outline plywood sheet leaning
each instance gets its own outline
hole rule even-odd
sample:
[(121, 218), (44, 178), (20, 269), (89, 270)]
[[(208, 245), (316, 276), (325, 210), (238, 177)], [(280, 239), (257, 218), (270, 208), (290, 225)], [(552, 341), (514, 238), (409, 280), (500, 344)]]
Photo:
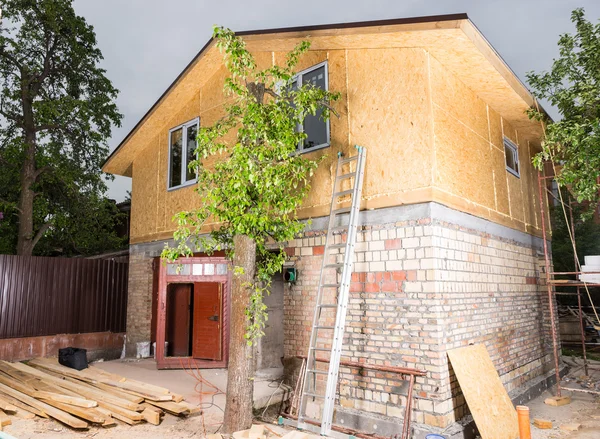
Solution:
[(484, 345), (478, 344), (448, 351), (448, 355), (466, 401), (481, 435), (482, 439), (517, 439), (518, 433), (517, 413), (504, 387)]

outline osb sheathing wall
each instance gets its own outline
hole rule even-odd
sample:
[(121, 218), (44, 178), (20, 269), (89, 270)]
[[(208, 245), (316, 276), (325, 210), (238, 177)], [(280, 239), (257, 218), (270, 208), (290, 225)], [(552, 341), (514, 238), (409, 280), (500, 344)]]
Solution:
[[(420, 48), (377, 47), (349, 49), (312, 50), (301, 59), (298, 70), (328, 60), (330, 90), (341, 92), (341, 100), (335, 105), (341, 117), (331, 119), (331, 147), (308, 154), (312, 157), (327, 155), (312, 180), (312, 189), (300, 213), (300, 217), (317, 217), (328, 213), (337, 151), (353, 155), (353, 144), (368, 147), (368, 154), (362, 208), (372, 209), (408, 203), (435, 201), (516, 229), (536, 233), (539, 226), (536, 184), (530, 158), (536, 148), (534, 131), (522, 121), (525, 104), (518, 108), (498, 107), (527, 132), (523, 135), (497, 113), (487, 101), (497, 102), (493, 93), (501, 93), (495, 88), (484, 101), (481, 91), (477, 94), (437, 57), (444, 58), (446, 52), (437, 53)], [(227, 99), (222, 90), (226, 70), (210, 50), (206, 56), (213, 66), (212, 70), (198, 64), (204, 75), (196, 87), (175, 88), (168, 100), (171, 111), (166, 117), (164, 110), (154, 122), (162, 128), (143, 127), (133, 140), (138, 149), (141, 141), (146, 147), (133, 157), (133, 166), (131, 241), (135, 243), (170, 238), (174, 229), (171, 219), (176, 212), (195, 208), (199, 200), (192, 186), (167, 192), (168, 152), (168, 130), (199, 116), (201, 126), (209, 126), (223, 114), (223, 106)], [(514, 177), (506, 171), (502, 138), (503, 134), (519, 145), (521, 178)], [(286, 51), (260, 51), (253, 51), (261, 67), (283, 62)], [(273, 40), (269, 44), (287, 50), (293, 41)], [(313, 39), (313, 48), (327, 45), (320, 40)], [(382, 44), (379, 39), (365, 45)], [(114, 161), (123, 160), (124, 153)]]
[[(539, 144), (523, 139), (510, 123), (504, 119), (434, 58), (429, 56), (432, 104), (434, 165), (433, 199), (449, 206), (519, 230), (538, 234), (540, 227), (539, 197), (537, 189), (537, 174), (531, 163), (533, 155), (539, 150)], [(518, 146), (520, 169), (520, 177), (516, 176), (507, 171), (503, 141), (504, 135)]]
[[(428, 82), (423, 80), (428, 76), (428, 55), (423, 49), (365, 49), (358, 50), (311, 51), (302, 58), (297, 68), (301, 70), (324, 61), (328, 61), (330, 89), (341, 92), (341, 100), (335, 105), (340, 115), (331, 119), (331, 147), (311, 153), (309, 157), (327, 155), (312, 180), (312, 190), (304, 203), (301, 217), (326, 215), (329, 206), (337, 153), (354, 154), (352, 145), (363, 145), (368, 148), (363, 207), (370, 208), (429, 200), (431, 191), (433, 154), (431, 147), (433, 126), (430, 117), (430, 100)], [(174, 227), (171, 218), (178, 211), (191, 209), (197, 205), (198, 197), (193, 186), (167, 191), (168, 153), (168, 129), (199, 116), (201, 126), (211, 126), (223, 113), (223, 106), (227, 98), (221, 89), (227, 71), (221, 66), (204, 85), (192, 95), (171, 118), (166, 128), (151, 141), (142, 153), (135, 157), (133, 166), (131, 238), (134, 243), (171, 237)], [(260, 65), (266, 66), (273, 62), (280, 64), (284, 59), (286, 52), (262, 52), (255, 55)]]

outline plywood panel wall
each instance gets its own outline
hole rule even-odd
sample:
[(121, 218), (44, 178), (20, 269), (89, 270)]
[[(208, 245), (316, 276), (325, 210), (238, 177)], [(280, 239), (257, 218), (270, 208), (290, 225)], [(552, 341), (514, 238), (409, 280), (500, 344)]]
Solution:
[[(302, 58), (296, 69), (301, 70), (328, 60), (330, 90), (340, 92), (342, 98), (334, 105), (340, 116), (331, 118), (331, 147), (307, 154), (311, 158), (326, 157), (311, 181), (312, 190), (299, 213), (302, 218), (321, 216), (328, 213), (337, 153), (354, 154), (354, 144), (367, 147), (368, 153), (362, 208), (377, 208), (409, 203), (437, 201), (466, 212), (522, 230), (534, 231), (539, 227), (534, 204), (538, 198), (531, 192), (537, 188), (535, 177), (528, 164), (536, 147), (518, 138), (518, 132), (492, 108), (423, 48), (315, 49)], [(222, 64), (215, 64), (195, 88), (189, 86), (168, 99), (171, 103), (175, 97), (179, 105), (170, 104), (172, 110), (165, 118), (165, 128), (150, 138), (145, 138), (146, 148), (134, 158), (131, 242), (143, 242), (171, 237), (175, 227), (171, 217), (179, 211), (196, 208), (200, 199), (191, 186), (167, 192), (168, 130), (199, 116), (202, 126), (210, 126), (220, 118), (230, 97), (224, 95), (222, 88), (227, 71)], [(521, 159), (522, 179), (507, 175), (502, 140), (504, 134), (518, 144)], [(262, 68), (285, 61), (285, 52), (256, 51), (256, 62)]]

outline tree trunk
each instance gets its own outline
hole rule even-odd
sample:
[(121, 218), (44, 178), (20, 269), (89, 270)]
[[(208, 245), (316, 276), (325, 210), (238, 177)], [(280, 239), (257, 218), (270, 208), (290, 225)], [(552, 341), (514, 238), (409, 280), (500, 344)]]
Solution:
[(247, 324), (246, 315), (246, 310), (249, 304), (251, 289), (244, 285), (247, 281), (251, 284), (254, 280), (256, 257), (256, 243), (246, 235), (236, 235), (234, 241), (235, 255), (233, 259), (233, 266), (244, 268), (244, 274), (238, 276), (234, 275), (231, 294), (230, 327), (228, 377), (225, 412), (224, 417), (223, 432), (227, 434), (250, 428), (252, 423), (252, 417), (254, 374), (256, 362), (255, 355), (255, 346), (248, 346), (245, 336)]
[(34, 238), (33, 221), (34, 191), (32, 187), (36, 178), (35, 174), (36, 170), (35, 161), (36, 136), (33, 115), (32, 104), (27, 98), (23, 97), (22, 101), (24, 118), (25, 134), (25, 155), (23, 165), (21, 172), (21, 179), (20, 183), (21, 189), (18, 207), (19, 208), (18, 215), (19, 220), (17, 250), (17, 255), (31, 256), (35, 245)]

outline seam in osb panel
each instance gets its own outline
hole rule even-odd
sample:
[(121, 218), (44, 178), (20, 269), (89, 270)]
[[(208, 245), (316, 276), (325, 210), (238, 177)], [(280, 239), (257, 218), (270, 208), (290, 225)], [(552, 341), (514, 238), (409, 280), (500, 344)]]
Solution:
[[(483, 140), (487, 143), (490, 143), (489, 138), (486, 138), (480, 134), (471, 127), (463, 122), (462, 120), (457, 118), (453, 114), (446, 110), (446, 109), (435, 102), (433, 102), (433, 105), (440, 110), (446, 115), (448, 116), (466, 128), (473, 133), (478, 137)], [(488, 130), (489, 128), (489, 122), (488, 124)]]
[[(489, 105), (486, 104), (486, 111), (488, 130), (488, 134), (490, 147), (491, 157), (493, 161), (493, 144), (491, 140), (491, 129), (489, 113)], [(499, 212), (498, 205), (497, 192), (496, 181), (495, 170), (493, 166), (492, 167), (492, 177), (494, 193), (495, 210)]]
[(429, 51), (426, 51), (427, 57), (428, 88), (429, 98), (429, 116), (431, 120), (431, 139), (430, 139), (433, 151), (432, 152), (432, 164), (431, 183), (432, 187), (435, 183), (435, 179), (437, 174), (437, 152), (436, 148), (435, 127), (435, 118), (433, 112), (433, 94), (431, 80), (431, 68), (430, 55)]

